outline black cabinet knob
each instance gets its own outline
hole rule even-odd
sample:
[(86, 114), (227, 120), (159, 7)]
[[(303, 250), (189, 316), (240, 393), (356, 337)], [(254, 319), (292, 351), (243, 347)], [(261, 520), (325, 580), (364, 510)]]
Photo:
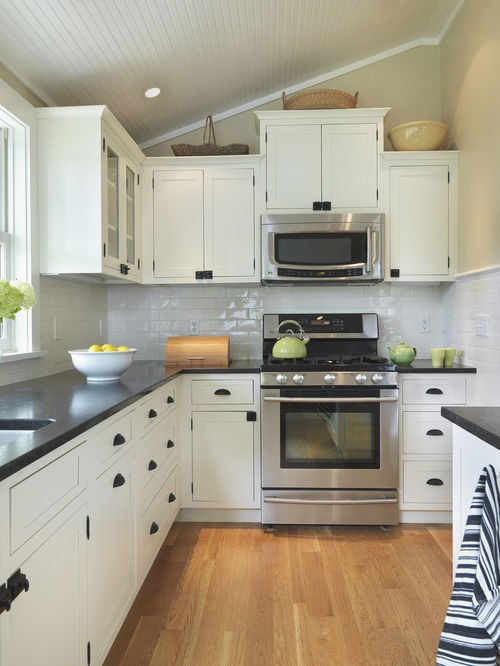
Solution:
[(312, 206), (313, 210), (322, 210), (322, 202), (320, 201), (314, 201)]
[(176, 496), (172, 493), (170, 493), (168, 499), (168, 503), (171, 503), (175, 501), (176, 500)]
[(322, 202), (322, 210), (331, 211), (332, 206), (330, 201), (326, 201)]
[(115, 477), (113, 481), (113, 488), (119, 487), (125, 485), (126, 481), (125, 477), (120, 473), (118, 473)]
[(159, 531), (159, 527), (157, 523), (155, 522), (154, 521), (151, 525), (150, 530), (150, 535), (152, 535)]
[(148, 418), (153, 418), (157, 417), (157, 413), (154, 409), (150, 409), (148, 414)]
[(158, 466), (156, 462), (152, 459), (151, 459), (148, 466), (148, 470), (151, 471), (156, 470)]
[(119, 433), (117, 434), (116, 434), (113, 440), (113, 446), (118, 446), (122, 445), (126, 442), (126, 438), (120, 433)]
[(170, 394), (167, 398), (167, 404), (171, 404), (174, 403), (174, 399)]
[(12, 602), (22, 591), (28, 591), (29, 587), (29, 582), (25, 574), (18, 569), (15, 573), (10, 576), (7, 581), (7, 590)]
[(167, 442), (167, 449), (172, 448), (176, 445), (174, 443), (170, 438)]

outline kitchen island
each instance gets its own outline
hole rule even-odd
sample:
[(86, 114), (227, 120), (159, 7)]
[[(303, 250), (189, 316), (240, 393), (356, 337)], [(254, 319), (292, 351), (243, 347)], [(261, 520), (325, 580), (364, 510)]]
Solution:
[(492, 406), (464, 406), (460, 407), (442, 407), (441, 412), (442, 416), (453, 424), (453, 558), (455, 569), (457, 562), (463, 533), (471, 501), (480, 473), (484, 466), (492, 464), (500, 475), (500, 407)]

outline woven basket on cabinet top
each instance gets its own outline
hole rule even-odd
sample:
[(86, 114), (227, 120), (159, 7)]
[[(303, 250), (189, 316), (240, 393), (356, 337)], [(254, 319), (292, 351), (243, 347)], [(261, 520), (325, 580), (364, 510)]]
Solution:
[(288, 110), (328, 109), (339, 109), (356, 108), (358, 97), (358, 91), (354, 96), (340, 90), (319, 88), (299, 92), (289, 96), (283, 91), (282, 95), (283, 105), (283, 109)]

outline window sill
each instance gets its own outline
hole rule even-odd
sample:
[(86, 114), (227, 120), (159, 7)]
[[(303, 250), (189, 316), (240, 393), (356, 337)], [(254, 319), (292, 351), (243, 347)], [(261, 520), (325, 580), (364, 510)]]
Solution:
[(48, 355), (48, 351), (34, 351), (32, 352), (7, 352), (3, 353), (0, 357), (0, 362), (2, 363), (11, 362), (15, 361), (28, 360), (36, 358), (44, 357)]

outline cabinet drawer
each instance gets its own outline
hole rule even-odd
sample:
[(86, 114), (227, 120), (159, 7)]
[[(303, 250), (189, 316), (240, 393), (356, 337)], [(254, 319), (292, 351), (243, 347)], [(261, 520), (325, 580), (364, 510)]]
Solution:
[(82, 447), (77, 447), (21, 481), (9, 489), (10, 511), (10, 552), (12, 553), (44, 526), (86, 487), (86, 477), (83, 466), (82, 457)]
[(438, 405), (461, 404), (465, 404), (466, 398), (466, 384), (464, 378), (438, 378), (434, 379), (430, 378), (421, 379), (403, 380), (402, 401), (403, 404)]
[(159, 476), (164, 475), (176, 464), (178, 455), (176, 441), (176, 414), (170, 414), (152, 429), (138, 446), (138, 463), (137, 486), (141, 505), (147, 498)]
[(452, 500), (452, 475), (451, 462), (433, 462), (405, 461), (403, 464), (403, 501), (407, 503), (447, 504), (451, 504)]
[(254, 382), (251, 378), (244, 380), (193, 380), (191, 386), (191, 397), (193, 405), (213, 405), (236, 404), (253, 404), (254, 400)]
[(452, 423), (442, 417), (438, 411), (419, 411), (415, 412), (405, 411), (402, 416), (403, 432), (403, 453), (408, 454), (428, 454), (451, 455), (452, 449)]
[(155, 425), (163, 416), (174, 410), (176, 403), (177, 392), (175, 383), (172, 383), (153, 392), (145, 400), (137, 402), (134, 417), (134, 433), (138, 436), (143, 436), (144, 432)]
[(141, 568), (143, 575), (147, 573), (178, 513), (180, 504), (179, 493), (178, 470), (175, 468), (160, 489), (140, 519), (140, 525), (139, 544), (141, 556)]
[(93, 457), (94, 471), (96, 476), (100, 475), (105, 469), (104, 465), (109, 462), (111, 464), (119, 453), (130, 448), (132, 440), (132, 411), (111, 422), (101, 430), (96, 432), (91, 441), (91, 445), (95, 454)]

